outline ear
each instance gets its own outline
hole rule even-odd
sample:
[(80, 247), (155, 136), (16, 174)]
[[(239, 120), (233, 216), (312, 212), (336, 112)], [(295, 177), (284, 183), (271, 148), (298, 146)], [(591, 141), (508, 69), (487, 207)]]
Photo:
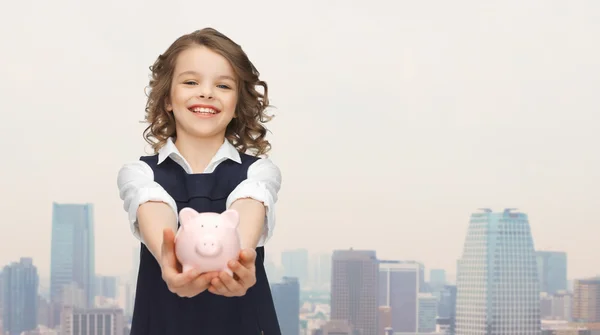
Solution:
[(173, 110), (172, 104), (170, 103), (170, 99), (168, 98), (166, 99), (165, 100), (165, 110), (168, 112), (172, 112)]
[(239, 224), (239, 213), (235, 210), (229, 209), (231, 210), (227, 210), (221, 214), (219, 215), (221, 216), (223, 220), (224, 226), (231, 228), (237, 228)]
[(199, 213), (193, 209), (188, 207), (182, 209), (179, 213), (179, 220), (182, 226), (186, 225), (196, 217), (200, 214)]

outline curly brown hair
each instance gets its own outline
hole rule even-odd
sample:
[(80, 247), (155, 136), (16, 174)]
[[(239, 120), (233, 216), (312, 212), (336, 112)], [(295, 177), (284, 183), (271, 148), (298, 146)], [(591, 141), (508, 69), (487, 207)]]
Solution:
[[(144, 131), (144, 138), (152, 147), (155, 153), (165, 144), (169, 137), (176, 137), (175, 121), (173, 115), (166, 110), (166, 103), (169, 98), (174, 71), (178, 55), (184, 50), (192, 46), (199, 45), (207, 47), (227, 59), (233, 68), (239, 82), (238, 89), (238, 100), (235, 112), (236, 117), (231, 120), (226, 129), (225, 137), (235, 146), (238, 151), (244, 153), (250, 150), (255, 156), (264, 155), (271, 149), (271, 145), (265, 138), (267, 130), (263, 124), (271, 120), (272, 116), (267, 115), (265, 111), (269, 104), (267, 83), (259, 79), (259, 73), (242, 48), (225, 35), (212, 28), (205, 28), (179, 37), (165, 52), (159, 56), (150, 68), (151, 74), (149, 85), (150, 90), (145, 110), (145, 121), (150, 124)], [(263, 93), (258, 92), (257, 87), (263, 87)]]

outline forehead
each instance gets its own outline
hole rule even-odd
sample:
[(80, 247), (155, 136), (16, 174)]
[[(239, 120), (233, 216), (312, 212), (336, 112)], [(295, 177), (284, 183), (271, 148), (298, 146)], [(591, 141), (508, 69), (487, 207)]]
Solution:
[(234, 77), (235, 74), (233, 68), (227, 59), (218, 53), (205, 46), (194, 45), (182, 51), (177, 58), (174, 71), (175, 76), (184, 72), (194, 72), (206, 76), (219, 76), (228, 75)]

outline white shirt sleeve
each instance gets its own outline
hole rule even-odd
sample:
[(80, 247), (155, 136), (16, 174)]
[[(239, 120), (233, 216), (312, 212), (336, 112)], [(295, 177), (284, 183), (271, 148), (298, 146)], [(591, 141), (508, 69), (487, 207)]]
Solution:
[[(128, 213), (128, 217), (131, 229), (135, 237), (142, 242), (137, 221), (137, 211), (139, 206), (148, 201), (158, 201), (166, 203), (173, 209), (176, 218), (178, 217), (176, 204), (173, 198), (168, 194), (164, 188), (154, 181), (153, 170), (144, 161), (137, 161), (131, 163), (125, 164), (119, 171), (117, 180), (120, 197), (124, 202), (123, 205), (124, 210)], [(177, 225), (172, 230), (177, 232)]]
[(229, 208), (234, 201), (244, 198), (251, 198), (264, 204), (266, 211), (265, 223), (262, 235), (258, 243), (258, 247), (263, 246), (269, 239), (272, 236), (275, 224), (275, 205), (278, 199), (278, 195), (281, 185), (281, 173), (279, 168), (268, 158), (263, 158), (258, 160), (248, 168), (247, 179), (242, 182), (232, 191), (227, 200), (226, 207)]

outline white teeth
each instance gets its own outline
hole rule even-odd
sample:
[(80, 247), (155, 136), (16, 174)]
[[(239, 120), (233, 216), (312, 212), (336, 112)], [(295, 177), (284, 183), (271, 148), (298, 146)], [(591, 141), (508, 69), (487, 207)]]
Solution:
[(197, 107), (192, 109), (192, 111), (195, 113), (201, 113), (216, 114), (216, 111), (210, 108), (204, 108)]

